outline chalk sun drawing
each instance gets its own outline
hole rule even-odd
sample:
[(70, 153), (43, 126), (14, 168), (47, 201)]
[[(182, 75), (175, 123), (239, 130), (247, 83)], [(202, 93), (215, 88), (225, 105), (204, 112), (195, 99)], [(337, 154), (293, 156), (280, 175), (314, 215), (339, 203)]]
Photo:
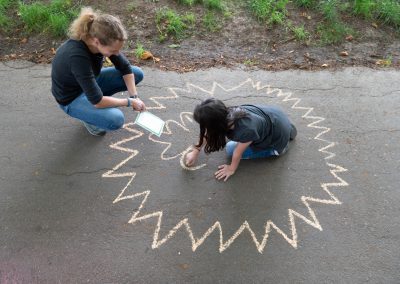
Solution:
[[(180, 158), (180, 164), (182, 168), (192, 171), (197, 170), (206, 166), (206, 164), (202, 164), (195, 166), (191, 167), (187, 167), (184, 163), (184, 158), (187, 153), (192, 150), (192, 146), (189, 146), (184, 150), (177, 154), (170, 156), (167, 154), (172, 144), (171, 142), (166, 142), (162, 140), (157, 139), (153, 134), (149, 135), (149, 139), (154, 142), (166, 145), (165, 149), (161, 152), (161, 160), (170, 160), (174, 159), (178, 157)], [(165, 125), (165, 129), (163, 134), (167, 135), (171, 135), (173, 134), (170, 127), (172, 124), (177, 126), (187, 132), (190, 132), (190, 129), (188, 127), (188, 123), (193, 124), (194, 121), (192, 117), (192, 113), (188, 112), (180, 112), (180, 122), (175, 121), (170, 119), (166, 121)]]
[[(298, 238), (296, 220), (299, 219), (316, 229), (323, 230), (315, 212), (311, 205), (315, 203), (329, 205), (342, 205), (341, 201), (332, 193), (330, 189), (350, 186), (339, 174), (348, 170), (342, 166), (329, 161), (337, 156), (332, 149), (336, 143), (323, 138), (323, 135), (332, 130), (328, 127), (321, 125), (325, 118), (313, 114), (315, 108), (301, 105), (301, 99), (293, 96), (292, 92), (284, 92), (267, 84), (263, 86), (261, 82), (255, 82), (250, 78), (229, 89), (216, 82), (213, 83), (211, 89), (207, 90), (191, 83), (186, 84), (186, 88), (167, 88), (170, 95), (149, 98), (155, 104), (148, 106), (148, 110), (160, 110), (166, 108), (162, 102), (166, 100), (179, 99), (178, 93), (189, 94), (196, 92), (201, 92), (212, 98), (217, 88), (227, 92), (232, 92), (244, 86), (252, 88), (263, 95), (272, 95), (284, 102), (289, 104), (290, 108), (303, 112), (302, 118), (312, 121), (306, 126), (320, 132), (312, 138), (325, 144), (317, 150), (325, 155), (324, 160), (329, 172), (336, 182), (320, 182), (320, 188), (329, 196), (328, 200), (311, 196), (301, 196), (300, 201), (307, 209), (308, 217), (290, 208), (288, 210), (288, 217), (289, 233), (285, 232), (268, 218), (265, 222), (263, 235), (257, 237), (247, 220), (229, 237), (224, 236), (222, 224), (218, 220), (206, 230), (203, 235), (196, 237), (192, 231), (189, 218), (184, 218), (171, 228), (165, 236), (160, 236), (160, 230), (163, 224), (164, 210), (147, 213), (143, 212), (146, 203), (151, 195), (151, 190), (146, 190), (127, 195), (125, 193), (132, 183), (136, 176), (136, 172), (120, 172), (121, 168), (138, 155), (139, 151), (123, 145), (141, 137), (145, 134), (134, 128), (133, 123), (126, 123), (123, 128), (132, 135), (131, 136), (110, 145), (111, 148), (126, 153), (127, 157), (101, 176), (105, 178), (128, 178), (127, 182), (113, 202), (117, 203), (126, 200), (141, 200), (140, 204), (134, 211), (128, 223), (134, 224), (140, 221), (157, 220), (153, 234), (152, 249), (160, 248), (180, 230), (186, 231), (191, 242), (193, 252), (197, 250), (214, 231), (219, 232), (219, 252), (221, 253), (228, 249), (241, 234), (247, 230), (258, 252), (263, 253), (266, 247), (268, 238), (272, 229), (294, 248), (298, 247)], [(183, 162), (183, 157), (190, 147), (175, 155), (167, 155), (172, 143), (165, 142), (161, 139), (156, 139), (150, 134), (147, 139), (166, 146), (161, 154), (161, 160), (169, 160), (179, 158), (181, 166), (188, 170), (197, 170), (205, 166), (204, 163), (193, 168), (187, 168)], [(183, 111), (180, 115), (180, 122), (172, 120), (167, 120), (166, 127), (163, 134), (171, 134), (170, 125), (175, 124), (188, 132), (187, 123), (192, 121), (191, 114)]]

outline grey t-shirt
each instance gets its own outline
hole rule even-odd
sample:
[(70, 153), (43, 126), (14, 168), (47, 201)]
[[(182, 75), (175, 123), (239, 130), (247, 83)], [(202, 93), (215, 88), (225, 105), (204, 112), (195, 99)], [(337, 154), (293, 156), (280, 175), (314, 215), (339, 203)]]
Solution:
[(237, 120), (234, 125), (234, 129), (230, 130), (227, 135), (230, 140), (243, 143), (251, 141), (250, 147), (255, 151), (259, 151), (263, 150), (272, 149), (277, 150), (280, 154), (287, 145), (290, 138), (291, 124), (289, 119), (285, 113), (279, 108), (275, 106), (259, 105), (241, 105), (248, 115)]
[[(63, 105), (67, 105), (84, 92), (91, 103), (96, 104), (102, 99), (103, 94), (95, 79), (100, 73), (104, 59), (102, 54), (92, 54), (89, 49), (83, 41), (69, 39), (58, 48), (55, 56), (52, 62), (52, 72), (51, 70), (52, 85), (51, 89), (53, 95), (59, 104)], [(118, 56), (114, 55), (110, 56), (110, 60), (114, 65), (116, 69), (120, 71), (122, 75), (131, 74), (132, 72), (129, 62), (121, 52)]]

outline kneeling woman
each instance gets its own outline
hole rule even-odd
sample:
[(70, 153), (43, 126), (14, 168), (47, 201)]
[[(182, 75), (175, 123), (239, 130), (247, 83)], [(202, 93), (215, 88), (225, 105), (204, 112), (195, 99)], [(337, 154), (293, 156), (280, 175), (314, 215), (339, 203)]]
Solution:
[[(241, 159), (248, 159), (282, 155), (286, 152), (289, 146), (289, 141), (294, 139), (297, 135), (297, 131), (295, 127), (290, 121), (287, 115), (281, 111), (278, 107), (261, 105), (244, 105), (232, 107), (226, 107), (222, 101), (214, 99), (208, 99), (196, 106), (193, 115), (195, 120), (200, 126), (200, 132), (199, 143), (195, 145), (193, 150), (186, 155), (185, 162), (187, 166), (193, 166), (197, 161), (200, 151), (204, 147), (205, 154), (221, 150), (226, 146), (227, 155), (232, 157), (231, 165), (220, 165), (215, 175), (217, 179), (226, 181), (230, 176), (234, 174), (239, 164)], [(231, 140), (226, 144), (226, 138)]]
[[(100, 136), (109, 131), (121, 128), (124, 123), (124, 114), (116, 107), (127, 106), (139, 111), (145, 110), (145, 105), (137, 96), (136, 86), (143, 78), (143, 72), (137, 67), (131, 66), (128, 60), (120, 51), (128, 35), (119, 19), (111, 15), (94, 13), (91, 8), (83, 8), (80, 15), (72, 24), (70, 28), (70, 39), (61, 45), (58, 49), (52, 63), (52, 93), (62, 110), (67, 114), (82, 121), (87, 130), (93, 135)], [(130, 97), (124, 99), (111, 97), (115, 94), (123, 91), (128, 91)], [(108, 57), (115, 67), (102, 68), (104, 57)]]

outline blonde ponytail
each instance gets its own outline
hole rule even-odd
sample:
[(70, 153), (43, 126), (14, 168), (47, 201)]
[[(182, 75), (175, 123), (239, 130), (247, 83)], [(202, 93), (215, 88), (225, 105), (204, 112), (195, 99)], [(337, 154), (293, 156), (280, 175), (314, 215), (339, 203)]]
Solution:
[(82, 7), (80, 14), (77, 19), (74, 20), (69, 29), (69, 34), (70, 38), (77, 40), (87, 39), (89, 35), (89, 33), (91, 26), (95, 19), (98, 15), (89, 7), (84, 7), (83, 9)]
[(94, 12), (92, 8), (88, 7), (83, 7), (81, 12), (77, 19), (74, 20), (69, 29), (69, 35), (71, 39), (80, 40), (85, 40), (89, 38), (95, 38), (99, 39), (100, 43), (104, 45), (111, 45), (115, 41), (125, 41), (127, 38), (127, 33), (120, 20), (116, 17), (111, 15), (105, 14), (101, 14), (98, 12)]

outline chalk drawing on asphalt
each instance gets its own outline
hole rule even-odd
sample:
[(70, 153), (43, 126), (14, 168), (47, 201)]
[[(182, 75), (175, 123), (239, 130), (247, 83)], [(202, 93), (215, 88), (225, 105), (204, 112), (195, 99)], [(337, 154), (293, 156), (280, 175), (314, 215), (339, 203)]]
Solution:
[[(145, 205), (151, 196), (151, 190), (146, 190), (130, 194), (126, 193), (128, 188), (132, 185), (136, 176), (136, 171), (123, 172), (123, 166), (136, 157), (140, 151), (125, 145), (142, 136), (143, 132), (136, 130), (133, 123), (128, 123), (123, 127), (131, 136), (110, 145), (111, 148), (126, 153), (127, 157), (120, 161), (110, 170), (104, 173), (101, 177), (110, 178), (127, 179), (127, 182), (113, 202), (117, 203), (127, 200), (139, 200), (140, 204), (133, 212), (128, 222), (132, 224), (148, 220), (153, 224), (156, 219), (152, 240), (152, 248), (156, 249), (166, 244), (180, 230), (186, 231), (191, 244), (191, 248), (194, 253), (212, 233), (217, 233), (219, 237), (219, 252), (221, 253), (228, 249), (243, 232), (247, 231), (258, 252), (264, 253), (270, 233), (274, 231), (293, 247), (297, 249), (299, 240), (296, 220), (301, 220), (319, 231), (323, 230), (316, 213), (312, 207), (313, 204), (334, 205), (342, 205), (341, 201), (330, 190), (350, 186), (339, 174), (347, 171), (346, 168), (332, 161), (337, 156), (333, 151), (336, 144), (323, 136), (332, 130), (323, 125), (325, 118), (315, 114), (314, 108), (300, 104), (302, 99), (294, 96), (291, 92), (284, 92), (267, 84), (265, 85), (250, 78), (231, 88), (226, 88), (215, 81), (209, 90), (190, 83), (186, 84), (186, 88), (168, 88), (168, 95), (149, 98), (153, 105), (146, 107), (150, 110), (159, 110), (167, 108), (163, 105), (164, 100), (178, 99), (180, 94), (191, 94), (202, 92), (209, 96), (214, 96), (218, 88), (226, 92), (234, 91), (245, 86), (250, 87), (264, 95), (273, 95), (284, 103), (289, 104), (290, 108), (302, 112), (302, 118), (311, 121), (307, 126), (318, 131), (317, 135), (312, 138), (324, 144), (317, 150), (323, 154), (325, 163), (331, 175), (335, 180), (334, 182), (320, 182), (320, 188), (330, 197), (326, 199), (302, 195), (299, 200), (300, 204), (304, 205), (308, 214), (304, 215), (291, 208), (288, 209), (288, 232), (280, 228), (271, 220), (267, 218), (264, 223), (264, 230), (260, 237), (256, 235), (248, 221), (244, 220), (237, 230), (230, 236), (225, 236), (222, 224), (218, 220), (201, 235), (196, 237), (193, 232), (189, 218), (183, 218), (178, 223), (168, 230), (167, 234), (163, 236), (159, 235), (163, 224), (163, 219), (167, 217), (162, 209), (148, 213), (144, 211)], [(165, 147), (160, 158), (166, 160), (179, 158), (181, 166), (185, 168), (183, 161), (184, 154), (191, 149), (189, 148), (174, 156), (166, 155), (171, 144), (156, 139), (149, 134), (149, 139), (157, 143), (164, 144)], [(188, 113), (180, 113), (180, 121), (168, 120), (165, 135), (170, 131), (169, 125), (174, 124), (187, 129), (183, 119), (188, 119)], [(200, 168), (206, 166), (202, 164)]]

